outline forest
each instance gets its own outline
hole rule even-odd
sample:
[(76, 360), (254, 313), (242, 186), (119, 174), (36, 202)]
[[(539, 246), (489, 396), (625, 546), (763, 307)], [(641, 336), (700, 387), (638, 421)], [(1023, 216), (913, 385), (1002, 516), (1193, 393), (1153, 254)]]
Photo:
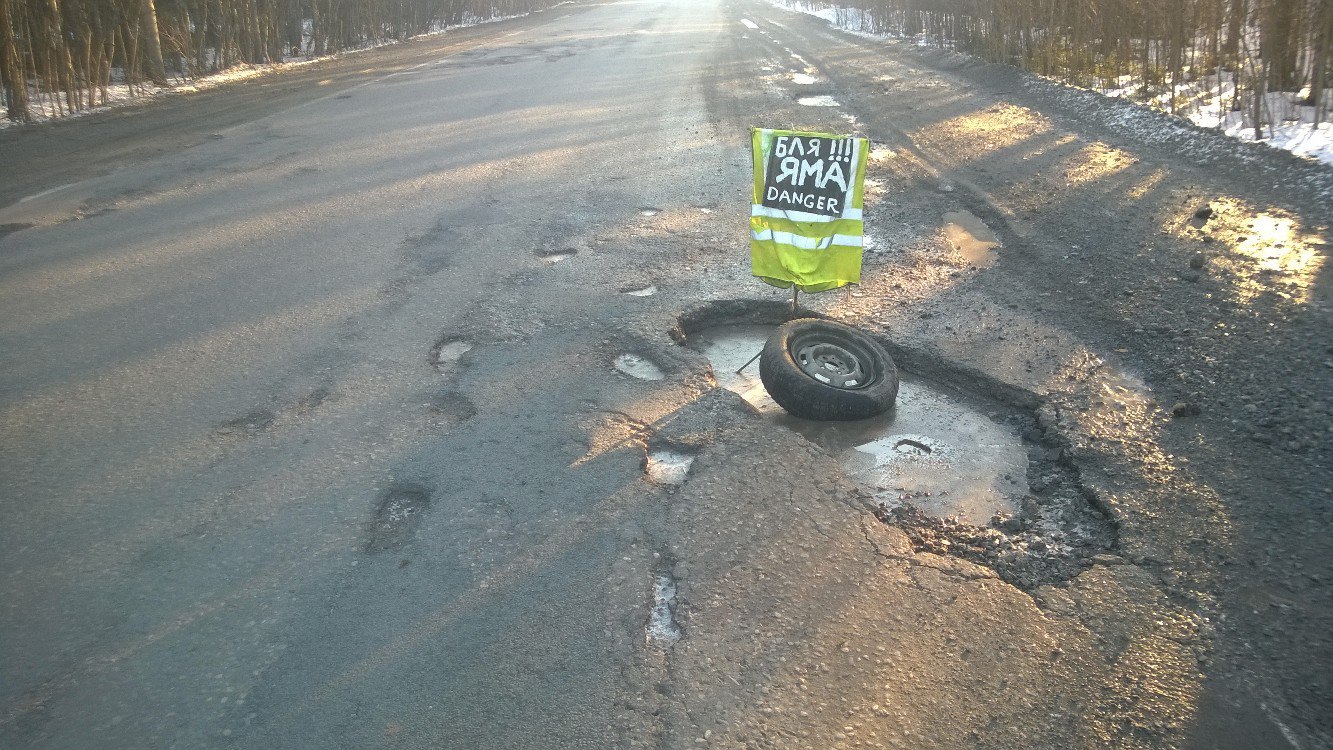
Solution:
[[(1312, 115), (1315, 128), (1327, 120), (1329, 103), (1330, 39), (1333, 35), (1333, 0), (853, 0), (842, 5), (840, 25), (878, 34), (916, 38), (928, 44), (1011, 65), (1071, 85), (1122, 94), (1177, 115), (1212, 108), (1221, 112), (1243, 113), (1257, 140), (1264, 137), (1262, 128)], [(1226, 116), (1209, 118), (1224, 123)]]
[[(1068, 84), (1107, 91), (1124, 91), (1173, 113), (1204, 109), (1240, 113), (1262, 139), (1262, 126), (1301, 117), (1301, 106), (1313, 114), (1315, 128), (1327, 118), (1333, 0), (851, 0), (839, 6), (863, 31), (906, 37), (1024, 69)], [(554, 0), (0, 0), (0, 82), (10, 121), (30, 120), (34, 101), (51, 117), (105, 104), (111, 84), (130, 88), (184, 81), (240, 65), (267, 65), (292, 57), (312, 57), (437, 30), (467, 21), (532, 11)]]
[(555, 0), (155, 0), (0, 0), (0, 88), (10, 121), (27, 122), (38, 108), (49, 116), (60, 116), (107, 103), (111, 86), (126, 88), (131, 95), (148, 86), (163, 86), (208, 75), (240, 65), (270, 65), (294, 57), (315, 57), (439, 30), (471, 21), (524, 13), (554, 4)]

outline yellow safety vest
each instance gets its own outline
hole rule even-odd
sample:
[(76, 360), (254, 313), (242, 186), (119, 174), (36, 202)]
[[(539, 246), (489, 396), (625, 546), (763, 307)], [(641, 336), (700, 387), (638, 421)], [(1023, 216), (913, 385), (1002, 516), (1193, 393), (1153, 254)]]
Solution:
[(752, 273), (769, 284), (788, 289), (794, 284), (804, 292), (824, 291), (860, 281), (864, 228), (862, 215), (864, 183), (869, 142), (863, 138), (822, 133), (753, 128), (752, 137), (754, 184), (750, 225)]

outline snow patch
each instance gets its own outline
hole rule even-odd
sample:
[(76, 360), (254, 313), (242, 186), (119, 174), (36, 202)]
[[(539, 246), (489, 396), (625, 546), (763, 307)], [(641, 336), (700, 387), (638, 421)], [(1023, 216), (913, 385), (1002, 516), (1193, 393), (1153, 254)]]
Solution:
[(757, 30), (759, 28), (757, 24), (750, 20), (743, 17), (740, 21), (745, 27), (753, 30)]

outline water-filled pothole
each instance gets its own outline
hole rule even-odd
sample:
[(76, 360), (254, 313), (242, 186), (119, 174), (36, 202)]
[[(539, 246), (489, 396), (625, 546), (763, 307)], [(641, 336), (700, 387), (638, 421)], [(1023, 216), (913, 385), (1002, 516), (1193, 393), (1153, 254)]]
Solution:
[(1000, 247), (999, 237), (979, 218), (966, 210), (945, 212), (943, 232), (950, 243), (970, 264), (980, 267), (991, 267), (996, 261), (996, 249)]
[(621, 354), (613, 362), (615, 369), (627, 375), (643, 380), (660, 380), (664, 379), (664, 373), (652, 362), (635, 354)]
[(771, 399), (759, 378), (757, 362), (736, 371), (762, 349), (764, 342), (773, 329), (770, 325), (708, 327), (692, 336), (689, 343), (711, 361), (719, 385), (737, 393), (769, 419), (798, 432), (836, 456), (847, 474), (875, 494), (877, 501), (896, 506), (900, 497), (912, 496), (913, 504), (935, 517), (955, 516), (969, 524), (984, 525), (996, 514), (1014, 514), (1027, 491), (1027, 451), (1020, 435), (953, 396), (911, 377), (901, 381), (896, 407), (883, 416), (856, 422), (829, 422), (806, 420), (791, 416)]
[(804, 106), (821, 107), (837, 107), (841, 106), (840, 102), (828, 95), (813, 96), (801, 97), (797, 99), (797, 103)]
[(629, 296), (642, 297), (646, 297), (654, 295), (657, 291), (657, 287), (654, 285), (649, 285), (645, 287), (634, 287), (622, 289), (621, 293)]
[(1069, 580), (1090, 565), (1093, 557), (1116, 546), (1116, 530), (1079, 479), (1079, 470), (1062, 447), (1068, 443), (1049, 418), (1036, 419), (1035, 398), (973, 373), (958, 373), (957, 382), (965, 391), (952, 392), (947, 365), (897, 348), (930, 370), (934, 382), (904, 374), (895, 409), (880, 417), (860, 422), (814, 422), (793, 418), (771, 400), (759, 379), (757, 362), (735, 372), (760, 350), (777, 322), (789, 316), (774, 306), (739, 301), (715, 302), (681, 317), (676, 339), (709, 358), (719, 385), (739, 394), (767, 419), (801, 433), (836, 457), (846, 473), (874, 497), (879, 519), (903, 527), (917, 550), (958, 556), (991, 567), (1006, 581), (1025, 590)]
[(472, 350), (474, 346), (473, 342), (455, 338), (444, 338), (433, 347), (432, 362), (436, 369), (443, 372), (450, 371), (458, 365), (465, 354)]
[(554, 264), (574, 256), (577, 254), (577, 250), (570, 248), (562, 249), (548, 249), (536, 251), (536, 256), (548, 263)]

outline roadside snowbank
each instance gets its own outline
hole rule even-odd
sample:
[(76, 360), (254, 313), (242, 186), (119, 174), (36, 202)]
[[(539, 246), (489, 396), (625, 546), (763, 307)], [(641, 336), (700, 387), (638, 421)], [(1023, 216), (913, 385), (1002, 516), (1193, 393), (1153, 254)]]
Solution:
[[(1258, 142), (1333, 166), (1333, 123), (1324, 122), (1316, 126), (1313, 122), (1314, 107), (1295, 104), (1291, 94), (1273, 93), (1266, 97), (1265, 108), (1280, 125), (1262, 127), (1264, 137), (1257, 139), (1250, 111), (1234, 111), (1230, 105), (1235, 89), (1225, 74), (1201, 76), (1196, 83), (1181, 87), (1176, 91), (1145, 96), (1139, 87), (1129, 81), (1114, 82), (1109, 86), (1085, 89), (1050, 80), (1033, 77), (1073, 91), (1083, 91), (1107, 97), (1127, 100), (1142, 108), (1182, 119), (1204, 128), (1214, 129), (1240, 141)], [(875, 23), (870, 13), (861, 9), (832, 6), (807, 0), (767, 0), (770, 4), (782, 10), (814, 16), (837, 28), (861, 36), (880, 40), (903, 39), (895, 34), (874, 33)], [(1159, 118), (1134, 118), (1136, 129), (1155, 126), (1167, 130), (1174, 129), (1171, 120)], [(921, 46), (934, 46), (923, 36), (912, 41)], [(1175, 114), (1170, 113), (1173, 92), (1178, 103)]]

